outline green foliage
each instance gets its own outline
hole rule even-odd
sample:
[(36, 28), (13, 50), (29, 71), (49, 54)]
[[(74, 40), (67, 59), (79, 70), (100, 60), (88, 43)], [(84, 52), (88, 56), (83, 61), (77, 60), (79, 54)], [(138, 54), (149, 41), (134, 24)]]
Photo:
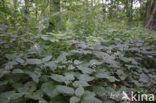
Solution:
[[(113, 91), (120, 92), (124, 88), (127, 90), (136, 90), (136, 92), (138, 88), (145, 88), (151, 86), (155, 79), (155, 72), (151, 69), (155, 67), (155, 44), (154, 39), (151, 34), (149, 35), (135, 35), (133, 38), (134, 32), (141, 33), (136, 31), (129, 30), (130, 34), (127, 33), (126, 28), (122, 30), (116, 29), (114, 28), (113, 32), (109, 31), (112, 27), (106, 32), (112, 33), (100, 36), (104, 38), (98, 38), (97, 37), (98, 41), (93, 41), (91, 37), (87, 37), (86, 40), (74, 39), (73, 40), (74, 36), (67, 38), (59, 38), (59, 33), (55, 42), (52, 38), (45, 39), (44, 34), (40, 38), (40, 45), (33, 44), (28, 48), (23, 51), (15, 52), (16, 49), (3, 49), (3, 55), (1, 55), (4, 61), (3, 60), (1, 64), (0, 75), (1, 99), (0, 99), (2, 103), (9, 101), (20, 100), (21, 98), (37, 100), (40, 102), (50, 101), (55, 102), (59, 102), (66, 101), (72, 103), (77, 103), (81, 101), (83, 103), (101, 103), (105, 101), (111, 101), (108, 97)], [(50, 46), (56, 44), (60, 46), (65, 43), (67, 44), (64, 48), (55, 55), (54, 51), (50, 53), (44, 51), (50, 49), (55, 50), (57, 48)], [(117, 34), (123, 32), (123, 35), (128, 35), (124, 40), (122, 34)], [(5, 43), (1, 43), (2, 47), (10, 44)], [(117, 86), (117, 88), (113, 88), (114, 82)], [(18, 43), (18, 38), (14, 40)], [(8, 36), (9, 39), (15, 39)], [(28, 38), (26, 43), (29, 43)], [(44, 43), (44, 47), (42, 46)], [(6, 95), (6, 93), (10, 93)]]
[[(104, 21), (103, 15), (101, 12), (101, 7), (104, 6), (94, 1), (77, 1), (69, 0), (68, 2), (62, 1), (61, 7), (63, 8), (63, 11), (54, 13), (49, 10), (51, 5), (50, 6), (48, 0), (44, 2), (40, 0), (30, 1), (26, 5), (14, 7), (16, 3), (10, 2), (10, 0), (6, 0), (7, 6), (5, 2), (0, 1), (4, 5), (0, 5), (0, 18), (2, 15), (2, 21), (0, 21), (0, 96), (0, 103), (75, 103), (120, 103), (122, 98), (108, 98), (113, 93), (121, 93), (123, 90), (128, 92), (132, 90), (137, 92), (140, 89), (153, 94), (151, 88), (156, 80), (156, 71), (155, 73), (156, 63), (156, 38), (155, 36), (156, 32), (145, 29), (139, 25), (127, 25), (126, 21), (121, 21), (121, 23), (113, 22), (110, 20)], [(116, 13), (117, 14), (113, 8), (121, 9), (116, 5), (112, 3), (109, 14)], [(56, 28), (50, 27), (50, 31), (48, 32), (50, 19), (55, 21)], [(57, 23), (54, 18), (59, 15), (61, 20), (57, 25)], [(26, 10), (25, 6), (29, 7)], [(60, 25), (66, 26), (65, 27), (59, 26)], [(28, 11), (26, 13), (22, 11)]]

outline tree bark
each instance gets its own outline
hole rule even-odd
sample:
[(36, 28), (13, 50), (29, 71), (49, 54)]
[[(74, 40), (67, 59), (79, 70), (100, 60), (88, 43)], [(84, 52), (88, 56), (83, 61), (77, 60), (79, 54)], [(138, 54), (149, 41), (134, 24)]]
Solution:
[(146, 28), (150, 28), (151, 25), (154, 20), (156, 13), (156, 0), (154, 0), (153, 5), (153, 7), (152, 12), (148, 18), (147, 22), (145, 26)]
[(146, 4), (146, 12), (145, 23), (146, 25), (149, 17), (150, 17), (151, 11), (151, 0), (148, 0)]

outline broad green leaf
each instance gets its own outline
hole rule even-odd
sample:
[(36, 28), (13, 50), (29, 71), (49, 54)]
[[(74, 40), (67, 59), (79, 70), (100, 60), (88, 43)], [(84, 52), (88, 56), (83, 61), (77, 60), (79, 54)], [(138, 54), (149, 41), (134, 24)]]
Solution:
[(40, 79), (41, 73), (38, 71), (33, 71), (35, 72), (29, 71), (25, 71), (25, 73), (29, 75), (33, 80), (34, 81), (37, 83), (39, 82), (39, 77)]
[(4, 69), (0, 69), (0, 78), (4, 76), (6, 74), (10, 73), (10, 71)]
[(84, 88), (82, 87), (80, 87), (75, 90), (75, 95), (78, 96), (82, 96), (84, 93)]
[(76, 68), (72, 65), (69, 65), (68, 68), (68, 70), (74, 70)]
[(0, 31), (3, 31), (7, 29), (9, 27), (7, 25), (1, 24), (0, 25)]
[(25, 96), (34, 100), (43, 100), (43, 91), (39, 90), (37, 90), (37, 91), (30, 94), (28, 94)]
[(102, 43), (98, 43), (93, 46), (95, 50), (100, 50), (104, 48), (101, 44)]
[(71, 97), (70, 99), (70, 103), (78, 103), (80, 100), (80, 98), (73, 96), (75, 97)]
[(103, 63), (96, 60), (92, 59), (94, 60), (92, 60), (88, 63), (91, 65), (99, 65)]
[(15, 57), (16, 59), (17, 54), (6, 54), (5, 57), (10, 60), (14, 59)]
[(119, 77), (121, 80), (125, 80), (127, 76), (126, 75), (122, 70), (117, 70), (117, 72), (116, 72)]
[(122, 70), (117, 70), (117, 72), (116, 72), (119, 76), (123, 74), (124, 74)]
[(64, 76), (56, 74), (53, 74), (49, 77), (58, 82), (65, 82), (66, 80)]
[(55, 70), (57, 68), (57, 64), (53, 61), (49, 62), (44, 65), (48, 67), (52, 70)]
[(59, 62), (66, 60), (67, 53), (63, 52), (57, 59), (56, 61)]
[(23, 93), (15, 93), (11, 95), (10, 98), (12, 100), (18, 99), (19, 98), (23, 96), (25, 94)]
[(72, 81), (73, 80), (75, 79), (73, 75), (74, 74), (69, 74), (69, 73), (65, 75), (65, 79), (68, 80)]
[(41, 62), (45, 62), (49, 61), (52, 57), (53, 56), (47, 56), (41, 60), (43, 61)]
[(92, 74), (94, 71), (92, 69), (85, 67), (78, 66), (79, 71), (80, 70), (85, 74)]
[(57, 88), (56, 88), (59, 93), (69, 95), (73, 95), (74, 93), (74, 89), (73, 88), (61, 85), (58, 85)]
[(82, 81), (90, 81), (94, 80), (94, 77), (92, 77), (86, 74), (82, 74), (79, 76), (79, 80)]
[(96, 76), (96, 78), (107, 78), (108, 76), (108, 74), (106, 73), (98, 73), (94, 76)]
[(41, 87), (44, 93), (52, 99), (53, 98), (58, 95), (58, 93), (56, 89), (56, 86), (52, 83), (54, 82), (45, 82), (47, 83), (43, 83)]
[(24, 71), (20, 69), (15, 69), (11, 72), (14, 73), (24, 73)]
[(48, 103), (48, 102), (44, 100), (41, 100), (37, 103)]
[(16, 61), (22, 64), (25, 62), (23, 59), (19, 58), (17, 58)]
[(6, 101), (9, 100), (14, 100), (19, 98), (23, 96), (23, 93), (17, 93), (14, 91), (8, 91), (10, 92), (5, 92), (0, 94), (0, 101), (2, 99), (6, 99)]
[(73, 84), (74, 87), (78, 87), (83, 86), (81, 87), (91, 86), (87, 83), (89, 82), (83, 81), (75, 81)]
[(115, 82), (116, 80), (117, 79), (113, 76), (108, 76), (107, 79), (111, 82)]
[(140, 76), (139, 82), (140, 81), (146, 83), (148, 82), (148, 78), (146, 74), (142, 73)]
[(43, 62), (39, 59), (27, 59), (26, 62), (28, 64), (41, 64)]
[(100, 86), (94, 86), (93, 89), (94, 93), (98, 94), (97, 95), (102, 97), (106, 95), (106, 89), (104, 87)]
[(99, 99), (95, 97), (89, 96), (90, 97), (85, 97), (82, 101), (82, 103), (101, 103), (103, 102)]
[(77, 65), (81, 64), (81, 61), (77, 60), (74, 60), (74, 64)]
[(24, 86), (19, 86), (19, 88), (17, 88), (17, 91), (21, 93), (30, 93), (34, 92), (37, 88), (37, 84), (35, 82), (31, 81), (26, 83), (25, 82)]

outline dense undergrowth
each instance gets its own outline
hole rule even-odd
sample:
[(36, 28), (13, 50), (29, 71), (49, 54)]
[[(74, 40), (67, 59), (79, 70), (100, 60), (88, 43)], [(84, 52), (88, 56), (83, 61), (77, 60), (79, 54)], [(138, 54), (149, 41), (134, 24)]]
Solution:
[(110, 98), (111, 93), (122, 93), (123, 90), (127, 92), (134, 91), (144, 93), (151, 93), (155, 94), (154, 84), (156, 80), (156, 44), (156, 40), (155, 36), (156, 32), (147, 30), (143, 28), (139, 27), (134, 27), (116, 23), (103, 23), (98, 31), (94, 32), (94, 35), (83, 36), (77, 35), (77, 32), (70, 31), (63, 33), (57, 33), (47, 32), (41, 35), (36, 35), (35, 31), (30, 29), (28, 30), (14, 31), (10, 28), (6, 26), (1, 27), (0, 38), (0, 103), (80, 103), (121, 103), (121, 97), (115, 98)]

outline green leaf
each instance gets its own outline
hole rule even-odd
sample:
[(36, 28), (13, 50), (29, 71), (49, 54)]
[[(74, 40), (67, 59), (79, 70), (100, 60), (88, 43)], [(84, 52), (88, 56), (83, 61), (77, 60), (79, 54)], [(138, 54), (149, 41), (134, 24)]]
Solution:
[(45, 62), (49, 61), (52, 57), (53, 56), (47, 56), (41, 60), (43, 61), (41, 62)]
[(7, 29), (9, 27), (7, 25), (1, 24), (0, 25), (0, 31), (3, 31)]
[(80, 100), (80, 98), (73, 96), (75, 97), (71, 97), (70, 99), (70, 103), (78, 103)]
[(103, 102), (99, 99), (95, 97), (89, 96), (90, 97), (85, 97), (82, 102), (83, 103), (101, 103)]
[(122, 70), (117, 70), (117, 72), (116, 72), (119, 77), (121, 80), (125, 80), (127, 76), (126, 75)]
[(74, 64), (77, 65), (81, 64), (81, 61), (77, 60), (74, 60)]
[(49, 62), (44, 65), (48, 67), (52, 70), (55, 70), (57, 68), (57, 64), (53, 61)]
[(56, 74), (53, 74), (49, 77), (58, 82), (65, 82), (65, 80), (66, 80), (64, 76)]
[(105, 47), (100, 44), (102, 43), (97, 43), (93, 46), (95, 50), (100, 50), (104, 48)]
[(26, 83), (25, 82), (24, 86), (19, 86), (19, 88), (17, 88), (17, 91), (21, 93), (30, 93), (34, 92), (37, 88), (37, 84), (35, 82), (31, 81)]
[(84, 93), (84, 88), (82, 87), (80, 87), (76, 89), (75, 94), (77, 96), (82, 96)]
[(75, 81), (73, 84), (74, 87), (78, 87), (83, 86), (81, 87), (91, 86), (85, 81)]
[(17, 58), (16, 61), (22, 64), (25, 62), (23, 59), (19, 58)]
[(92, 69), (85, 67), (78, 66), (79, 71), (80, 70), (85, 74), (92, 74), (94, 71)]
[(74, 93), (74, 89), (73, 88), (61, 85), (58, 85), (57, 87), (57, 91), (62, 94), (71, 95), (75, 94)]
[(28, 64), (41, 64), (43, 62), (39, 59), (27, 59), (26, 62)]
[(30, 94), (28, 93), (26, 97), (30, 98), (34, 100), (43, 100), (43, 91), (39, 90), (37, 90), (37, 91)]
[(106, 95), (106, 91), (104, 87), (100, 86), (95, 86), (94, 85), (93, 90), (97, 95), (102, 97)]
[(11, 72), (14, 73), (24, 73), (24, 71), (20, 69), (15, 69)]
[(113, 76), (108, 76), (107, 79), (111, 82), (115, 82), (116, 80), (117, 79)]
[(91, 98), (87, 98), (83, 99), (82, 103), (102, 103), (102, 101), (101, 100), (96, 98), (97, 97), (89, 97)]
[(34, 81), (37, 83), (39, 82), (39, 78), (41, 75), (39, 71), (33, 71), (35, 72), (29, 71), (25, 71), (25, 73), (29, 75), (33, 80)]
[(74, 74), (69, 74), (69, 73), (65, 75), (65, 79), (71, 81), (75, 79), (73, 75)]
[(94, 80), (94, 77), (92, 77), (86, 74), (82, 74), (79, 76), (79, 80), (82, 81), (90, 81)]
[(44, 100), (41, 100), (37, 103), (48, 103), (48, 102)]
[(25, 94), (23, 93), (15, 93), (9, 97), (11, 98), (9, 99), (13, 100), (17, 99), (23, 96)]
[(0, 81), (0, 86), (2, 86), (8, 84), (8, 81)]
[(96, 78), (107, 78), (108, 76), (108, 74), (106, 73), (98, 73), (94, 76), (96, 76)]
[(15, 54), (6, 54), (5, 57), (10, 60), (11, 60), (17, 57), (17, 54), (13, 53)]
[(146, 74), (142, 73), (140, 76), (139, 82), (140, 81), (146, 83), (148, 82), (148, 76)]
[(68, 68), (68, 70), (74, 70), (76, 68), (72, 65), (69, 65)]
[(0, 68), (0, 78), (9, 73), (10, 73), (10, 71), (3, 69)]
[(99, 65), (103, 63), (96, 60), (92, 59), (94, 60), (92, 60), (88, 63), (91, 65)]
[(14, 91), (8, 91), (10, 92), (5, 92), (0, 94), (0, 99), (13, 100), (17, 99), (23, 96), (25, 94), (21, 93), (17, 93)]
[(53, 82), (47, 82), (43, 84), (42, 84), (41, 88), (45, 94), (51, 98), (51, 99), (58, 95), (58, 93), (56, 89), (56, 86), (54, 86)]
[(59, 62), (66, 60), (67, 53), (63, 52), (57, 59), (56, 61)]

